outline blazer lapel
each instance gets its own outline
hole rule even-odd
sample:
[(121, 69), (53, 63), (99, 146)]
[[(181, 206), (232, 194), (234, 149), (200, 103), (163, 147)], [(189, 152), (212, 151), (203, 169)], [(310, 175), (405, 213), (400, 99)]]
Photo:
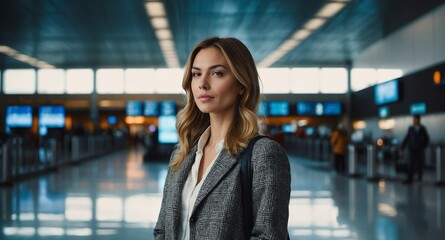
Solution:
[(230, 171), (234, 166), (237, 162), (237, 158), (230, 155), (227, 150), (223, 149), (217, 159), (215, 159), (215, 162), (203, 183), (199, 192), (196, 200), (194, 205), (193, 212), (202, 201), (216, 186), (226, 173)]

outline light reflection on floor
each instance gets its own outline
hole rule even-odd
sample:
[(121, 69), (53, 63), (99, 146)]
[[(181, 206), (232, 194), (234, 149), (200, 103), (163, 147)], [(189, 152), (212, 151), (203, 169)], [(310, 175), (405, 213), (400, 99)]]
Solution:
[[(161, 193), (166, 173), (166, 162), (142, 164), (142, 149), (131, 151), (125, 151), (78, 165), (60, 169), (56, 172), (36, 178), (20, 182), (10, 187), (0, 187), (0, 231), (0, 239), (149, 239), (153, 239), (152, 232), (158, 213), (162, 196)], [(445, 210), (444, 206), (445, 190), (428, 182), (406, 186), (396, 181), (367, 182), (365, 179), (336, 176), (332, 172), (308, 166), (303, 159), (291, 157), (292, 189), (290, 205), (289, 232), (292, 239), (441, 239), (445, 234)]]

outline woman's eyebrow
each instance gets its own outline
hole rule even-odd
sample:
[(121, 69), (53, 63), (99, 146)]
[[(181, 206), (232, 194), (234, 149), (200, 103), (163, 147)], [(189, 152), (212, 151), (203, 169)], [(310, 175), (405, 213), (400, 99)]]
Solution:
[[(223, 68), (227, 69), (227, 67), (221, 64), (215, 64), (217, 65), (213, 65), (208, 68), (210, 69), (214, 69), (219, 67), (223, 67)], [(192, 65), (192, 69), (197, 70), (201, 70), (201, 68), (193, 66)]]

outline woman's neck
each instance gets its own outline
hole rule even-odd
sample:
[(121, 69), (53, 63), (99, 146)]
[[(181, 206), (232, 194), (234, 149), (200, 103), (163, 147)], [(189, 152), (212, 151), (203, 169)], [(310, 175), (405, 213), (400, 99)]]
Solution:
[(222, 139), (224, 139), (227, 134), (227, 133), (233, 122), (233, 117), (226, 116), (222, 117), (210, 116), (210, 122), (211, 134), (209, 139), (207, 143), (207, 145), (215, 147)]

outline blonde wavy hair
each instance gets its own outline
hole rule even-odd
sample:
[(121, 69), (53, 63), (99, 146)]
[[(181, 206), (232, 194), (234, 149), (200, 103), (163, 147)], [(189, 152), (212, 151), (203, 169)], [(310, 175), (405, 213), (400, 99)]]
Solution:
[(185, 106), (177, 115), (177, 127), (179, 138), (179, 143), (175, 151), (171, 165), (173, 169), (178, 170), (187, 154), (189, 154), (192, 148), (197, 142), (200, 137), (210, 124), (210, 118), (208, 113), (202, 113), (198, 108), (195, 102), (191, 88), (191, 82), (192, 78), (191, 71), (195, 58), (199, 51), (206, 48), (215, 47), (221, 51), (228, 63), (229, 67), (235, 78), (242, 86), (244, 93), (239, 95), (238, 106), (233, 122), (224, 140), (224, 147), (232, 156), (237, 154), (241, 148), (246, 148), (249, 140), (253, 137), (258, 134), (258, 128), (256, 112), (260, 98), (259, 76), (252, 55), (246, 46), (239, 40), (235, 38), (223, 38), (213, 37), (204, 40), (195, 46), (190, 55), (186, 64), (183, 79), (182, 86), (186, 93), (186, 102)]

